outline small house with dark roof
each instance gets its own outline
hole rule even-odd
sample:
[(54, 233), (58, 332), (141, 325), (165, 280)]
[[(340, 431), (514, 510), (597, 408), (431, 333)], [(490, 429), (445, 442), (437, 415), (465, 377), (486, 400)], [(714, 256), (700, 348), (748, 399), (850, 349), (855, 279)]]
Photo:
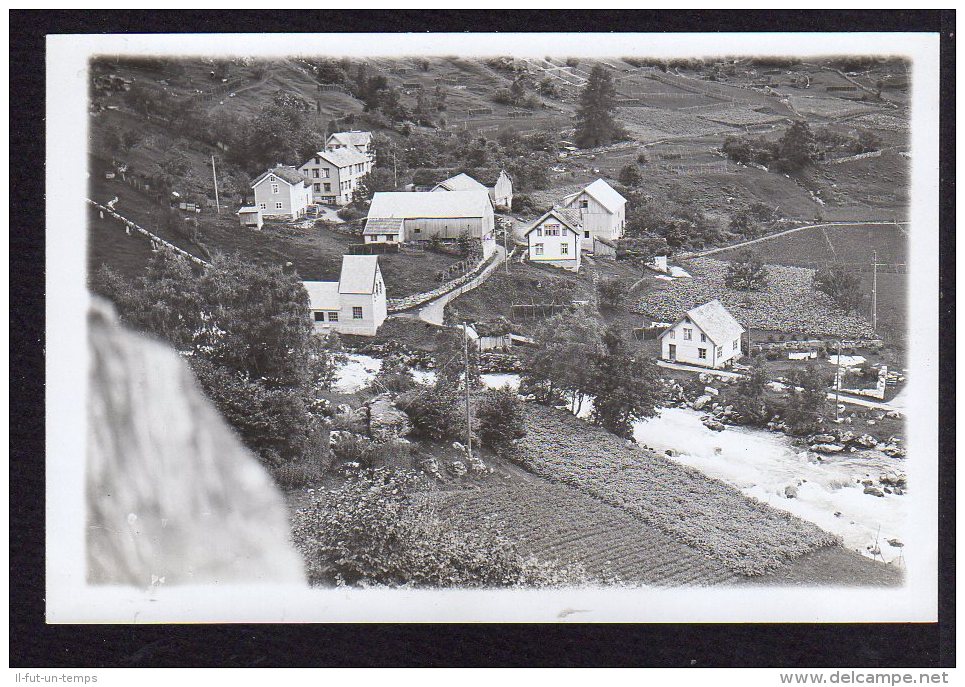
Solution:
[(539, 218), (524, 230), (524, 234), (527, 244), (527, 259), (532, 262), (551, 265), (577, 271), (581, 265), (581, 244), (582, 226), (578, 210), (555, 207)]
[(661, 347), (661, 358), (664, 360), (711, 368), (727, 367), (742, 356), (741, 339), (746, 330), (717, 299), (687, 311), (660, 335)]
[(251, 186), (254, 191), (256, 208), (260, 210), (263, 217), (297, 219), (306, 215), (308, 206), (312, 204), (311, 188), (304, 176), (295, 167), (285, 166), (277, 166), (265, 172), (255, 179)]
[(357, 255), (344, 255), (339, 282), (304, 281), (303, 285), (309, 296), (309, 305), (316, 333), (334, 332), (364, 336), (374, 336), (387, 316), (387, 298), (377, 256)]

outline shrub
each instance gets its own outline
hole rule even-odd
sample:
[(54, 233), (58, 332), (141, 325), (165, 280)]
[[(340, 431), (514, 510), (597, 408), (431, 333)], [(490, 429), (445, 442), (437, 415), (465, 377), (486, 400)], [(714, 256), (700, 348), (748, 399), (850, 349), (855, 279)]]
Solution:
[(858, 309), (862, 302), (862, 298), (860, 278), (851, 270), (845, 267), (837, 266), (829, 266), (819, 270), (814, 274), (813, 281), (814, 287), (831, 298), (838, 306), (847, 311), (853, 311)]
[(600, 303), (604, 307), (613, 309), (619, 307), (625, 301), (627, 294), (626, 284), (619, 278), (601, 279), (597, 284), (597, 291)]
[(638, 185), (641, 181), (641, 175), (636, 165), (628, 164), (621, 168), (618, 178), (620, 182), (626, 186), (631, 187)]
[(766, 268), (759, 257), (749, 251), (744, 251), (732, 262), (728, 265), (724, 283), (729, 287), (740, 290), (759, 290), (765, 288), (768, 282), (768, 273)]
[(505, 452), (515, 440), (522, 438), (526, 434), (524, 410), (516, 392), (508, 387), (488, 389), (483, 395), (475, 410), (475, 416), (478, 422), (478, 430), (482, 442), (499, 453)]
[(310, 582), (314, 584), (411, 586), (418, 587), (469, 587), (558, 586), (574, 582), (573, 576), (566, 571), (521, 554), (513, 543), (498, 533), (495, 525), (484, 525), (471, 529), (458, 529), (442, 521), (421, 477), (411, 472), (377, 469), (364, 471), (294, 515), (293, 540), (305, 559)]
[(365, 216), (362, 210), (352, 205), (348, 205), (338, 210), (337, 215), (342, 219), (346, 221), (351, 221), (360, 219)]
[(344, 463), (354, 463), (363, 469), (391, 467), (396, 468), (411, 468), (411, 445), (406, 441), (396, 439), (384, 442), (377, 442), (371, 439), (354, 434), (349, 434), (341, 437), (335, 444), (333, 448), (333, 456)]
[(465, 441), (465, 418), (459, 407), (459, 398), (454, 390), (436, 386), (419, 391), (411, 391), (399, 397), (397, 405), (405, 409), (410, 418), (417, 433), (426, 438), (437, 441), (454, 440)]

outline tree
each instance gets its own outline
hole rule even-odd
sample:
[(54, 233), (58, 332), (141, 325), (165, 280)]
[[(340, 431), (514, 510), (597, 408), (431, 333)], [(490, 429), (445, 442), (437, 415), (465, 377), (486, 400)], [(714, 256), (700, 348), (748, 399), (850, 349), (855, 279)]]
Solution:
[(798, 171), (812, 162), (815, 156), (814, 143), (814, 137), (806, 121), (795, 121), (786, 131), (778, 143), (778, 156), (787, 171)]
[(668, 255), (670, 250), (667, 239), (646, 234), (641, 236), (628, 237), (618, 240), (616, 255), (617, 260), (626, 260), (637, 265), (646, 265), (652, 263), (655, 257)]
[(637, 186), (641, 181), (641, 176), (636, 164), (627, 164), (620, 169), (619, 178), (620, 183), (626, 186), (631, 187)]
[(594, 423), (623, 438), (632, 438), (633, 423), (638, 420), (655, 415), (657, 406), (663, 398), (657, 369), (652, 360), (632, 353), (626, 341), (615, 328), (610, 328), (603, 334), (603, 351), (594, 355), (589, 359), (591, 370), (590, 382), (586, 390), (593, 398), (593, 411), (591, 418)]
[(771, 416), (768, 408), (765, 396), (768, 382), (768, 376), (763, 355), (757, 355), (752, 360), (748, 372), (734, 385), (725, 390), (726, 403), (734, 406), (734, 409), (746, 424), (757, 426), (765, 424)]
[(611, 309), (615, 309), (621, 306), (627, 297), (627, 284), (619, 278), (601, 279), (597, 284), (597, 290), (599, 301), (601, 306)]
[(823, 372), (813, 363), (803, 368), (798, 368), (788, 374), (788, 385), (782, 415), (784, 421), (794, 434), (808, 434), (820, 429), (822, 420), (830, 413), (830, 403), (826, 392), (831, 381), (829, 375)]
[(768, 272), (760, 258), (752, 252), (745, 250), (738, 254), (737, 259), (729, 263), (725, 277), (725, 284), (731, 288), (741, 290), (760, 290), (767, 285)]
[(612, 79), (608, 71), (601, 65), (595, 65), (580, 96), (580, 103), (577, 113), (575, 141), (580, 148), (589, 148), (606, 145), (620, 139), (624, 134), (613, 118), (616, 92)]
[(477, 404), (474, 413), (478, 426), (479, 436), (483, 443), (499, 453), (503, 453), (511, 446), (513, 441), (524, 437), (526, 433), (523, 408), (516, 391), (507, 386), (495, 389), (487, 389)]
[(847, 267), (830, 265), (817, 271), (813, 278), (813, 284), (816, 289), (829, 296), (838, 306), (847, 311), (857, 311), (864, 299), (861, 290), (861, 282), (859, 276)]
[(399, 396), (397, 404), (400, 408), (404, 408), (410, 418), (417, 433), (424, 437), (434, 441), (458, 440), (466, 442), (466, 417), (461, 405), (459, 393), (450, 386), (439, 384), (437, 379), (436, 385), (422, 389), (415, 389)]

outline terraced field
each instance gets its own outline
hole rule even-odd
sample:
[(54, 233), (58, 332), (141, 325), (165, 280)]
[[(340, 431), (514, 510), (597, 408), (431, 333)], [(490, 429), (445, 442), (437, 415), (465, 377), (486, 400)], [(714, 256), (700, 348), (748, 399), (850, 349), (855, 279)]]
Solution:
[(703, 119), (695, 115), (680, 111), (646, 107), (634, 107), (630, 108), (618, 108), (617, 118), (631, 133), (635, 139), (645, 143), (668, 138), (700, 137), (733, 131), (733, 127)]
[(661, 586), (703, 586), (734, 582), (738, 578), (737, 574), (709, 556), (668, 536), (624, 511), (588, 496), (569, 486), (542, 481), (537, 484), (527, 482), (436, 494), (440, 513), (469, 528), (482, 520), (504, 523), (505, 536), (512, 538), (525, 551), (543, 560), (582, 566), (593, 579), (600, 582)]

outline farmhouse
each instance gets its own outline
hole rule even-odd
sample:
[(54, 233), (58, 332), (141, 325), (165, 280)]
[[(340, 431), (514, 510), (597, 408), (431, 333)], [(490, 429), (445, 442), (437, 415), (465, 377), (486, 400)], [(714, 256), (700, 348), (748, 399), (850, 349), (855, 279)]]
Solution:
[(372, 159), (367, 155), (350, 148), (341, 148), (334, 150), (320, 151), (298, 169), (311, 185), (313, 199), (315, 203), (334, 205), (345, 205), (351, 202), (361, 178), (372, 170)]
[(326, 141), (326, 150), (332, 151), (343, 150), (348, 150), (366, 155), (370, 160), (374, 162), (375, 155), (374, 151), (371, 147), (372, 135), (370, 132), (354, 130), (352, 131), (332, 133)]
[(462, 173), (438, 183), (430, 191), (486, 190), (490, 196), (496, 209), (509, 211), (511, 207), (513, 194), (512, 180), (505, 170), (501, 170), (498, 176), (494, 181), (492, 186), (487, 186), (466, 174)]
[(304, 281), (303, 285), (308, 293), (316, 333), (334, 332), (373, 337), (387, 316), (386, 292), (377, 256), (344, 255), (339, 282)]
[(578, 210), (555, 207), (536, 220), (524, 233), (528, 246), (527, 259), (533, 262), (548, 264), (576, 271), (581, 267), (581, 241), (582, 227)]
[(599, 179), (583, 189), (562, 199), (563, 207), (579, 210), (582, 227), (582, 246), (584, 250), (592, 251), (594, 247), (593, 242), (594, 236), (614, 241), (623, 236), (625, 227), (625, 211), (626, 199), (602, 179)]
[(368, 212), (364, 237), (366, 243), (385, 241), (385, 236), (397, 236), (397, 241), (414, 241), (427, 240), (437, 237), (441, 239), (457, 239), (464, 235), (484, 240), (484, 244), (492, 242), (495, 223), (493, 206), (488, 193), (485, 189), (434, 193), (380, 192), (375, 193)]
[(305, 216), (308, 206), (312, 204), (311, 189), (304, 177), (292, 166), (278, 166), (258, 176), (252, 185), (255, 197), (255, 207), (261, 211), (263, 217), (281, 217), (295, 219)]
[(746, 330), (716, 299), (685, 312), (676, 322), (660, 335), (661, 345), (661, 359), (713, 368), (721, 368), (742, 356), (741, 337)]
[(239, 222), (242, 227), (248, 227), (256, 229), (261, 229), (263, 225), (262, 212), (257, 206), (247, 206), (241, 208), (238, 212)]

